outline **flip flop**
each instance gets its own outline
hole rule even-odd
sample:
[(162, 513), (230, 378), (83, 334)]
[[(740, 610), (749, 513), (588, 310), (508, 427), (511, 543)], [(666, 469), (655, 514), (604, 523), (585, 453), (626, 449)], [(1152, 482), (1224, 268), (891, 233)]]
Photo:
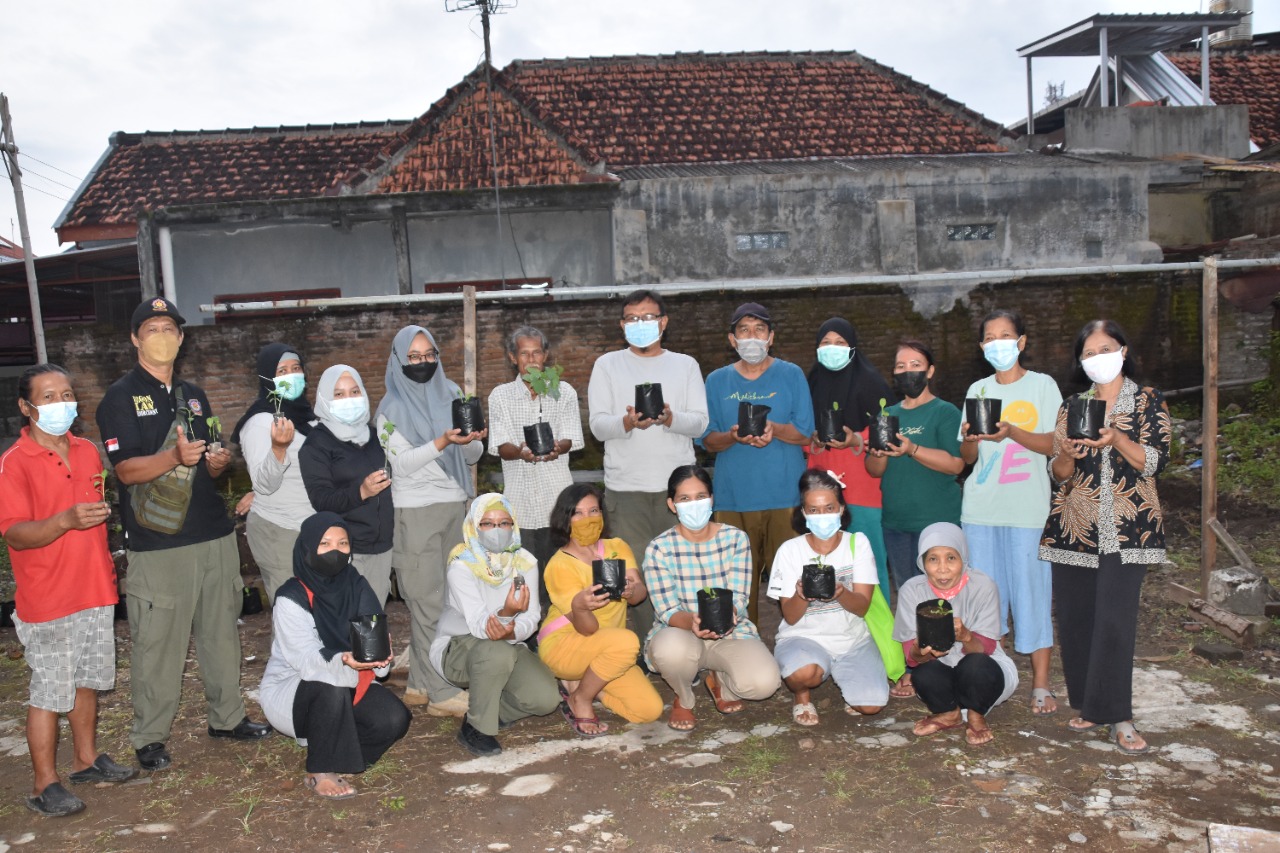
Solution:
[[(1124, 721), (1111, 726), (1117, 748), (1123, 753), (1132, 755), (1143, 754), (1151, 751), (1152, 747), (1143, 740), (1141, 740), (1138, 732), (1131, 721)], [(1141, 747), (1125, 744), (1136, 744), (1140, 739), (1142, 743)]]
[[(816, 708), (812, 702), (807, 703), (798, 703), (793, 705), (793, 721), (799, 725), (806, 726), (818, 726), (819, 720)], [(807, 715), (812, 717), (807, 721), (801, 717)]]
[(913, 728), (913, 734), (919, 737), (926, 737), (944, 731), (965, 727), (966, 723), (963, 718), (952, 724), (946, 724), (942, 723), (937, 720), (937, 715), (929, 715), (918, 721)]
[[(1050, 689), (1037, 687), (1032, 689), (1032, 699), (1031, 710), (1034, 716), (1050, 716), (1057, 712), (1056, 694)], [(1046, 700), (1054, 699), (1054, 708), (1046, 710)]]
[[(968, 727), (965, 734), (966, 742), (971, 746), (978, 747), (990, 744), (994, 739), (994, 735), (991, 729), (986, 727), (979, 729)], [(986, 736), (984, 739), (976, 740), (977, 736)]]
[[(597, 716), (585, 717), (575, 716), (567, 701), (560, 702), (559, 708), (562, 715), (578, 736), (585, 738), (594, 738), (602, 736), (608, 733), (608, 725), (601, 723)], [(583, 729), (583, 724), (599, 726), (600, 730), (593, 732), (589, 732)]]
[(704, 681), (718, 711), (724, 715), (730, 715), (738, 713), (745, 709), (744, 703), (739, 699), (727, 700), (722, 697), (722, 690), (713, 671), (708, 671), (705, 676)]
[[(696, 724), (696, 719), (693, 714), (691, 709), (687, 709), (680, 705), (679, 698), (673, 699), (672, 709), (668, 719), (668, 726), (674, 730), (684, 732), (691, 731)], [(676, 724), (687, 724), (688, 725), (678, 725)]]
[(1106, 727), (1106, 724), (1096, 723), (1088, 721), (1081, 717), (1077, 717), (1068, 721), (1066, 725), (1069, 730), (1078, 733), (1085, 733), (1098, 728)]
[[(319, 791), (318, 787), (319, 781), (315, 775), (308, 775), (306, 778), (306, 786), (312, 790), (319, 797), (330, 800), (345, 800), (356, 796), (356, 791), (351, 789), (344, 793), (333, 793), (327, 794)], [(339, 781), (345, 783), (341, 777), (337, 777)]]
[(909, 673), (903, 676), (891, 687), (889, 692), (891, 697), (900, 699), (911, 698), (917, 695), (911, 683), (907, 680)]

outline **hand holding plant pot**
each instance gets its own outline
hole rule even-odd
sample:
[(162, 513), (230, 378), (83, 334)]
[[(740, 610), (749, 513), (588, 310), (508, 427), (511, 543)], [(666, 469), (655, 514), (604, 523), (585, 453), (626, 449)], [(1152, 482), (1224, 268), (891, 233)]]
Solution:
[(958, 621), (954, 616), (953, 608), (945, 599), (928, 599), (916, 607), (917, 646), (922, 650), (931, 649), (939, 656), (946, 655), (956, 642), (956, 633), (955, 626)]
[(828, 601), (836, 597), (836, 578), (834, 566), (824, 564), (819, 557), (816, 562), (807, 564), (802, 567), (802, 573), (800, 584), (804, 599), (811, 601)]
[(1095, 441), (1100, 439), (1105, 421), (1106, 402), (1096, 397), (1096, 388), (1091, 388), (1071, 399), (1068, 404), (1067, 419), (1067, 437), (1071, 439)]
[(617, 557), (616, 553), (611, 553), (609, 557), (592, 561), (592, 581), (594, 585), (599, 587), (600, 594), (607, 594), (610, 600), (616, 601), (621, 600), (627, 583), (627, 575), (625, 561)]
[(868, 447), (873, 450), (882, 451), (894, 450), (899, 441), (899, 420), (897, 416), (888, 414), (885, 398), (880, 398), (880, 412), (873, 417), (869, 432)]
[(474, 394), (460, 394), (459, 398), (452, 401), (452, 416), (454, 428), (463, 436), (467, 436), (469, 441), (474, 436), (485, 431), (485, 422), (480, 401)]
[(819, 411), (816, 428), (818, 441), (830, 447), (845, 440), (846, 434), (842, 412), (840, 411), (838, 402), (833, 402), (831, 408)]
[(995, 436), (999, 429), (999, 421), (1003, 403), (1000, 399), (986, 397), (986, 391), (985, 386), (979, 390), (977, 397), (965, 399), (966, 436)]
[(661, 383), (648, 382), (635, 385), (635, 402), (634, 411), (637, 418), (646, 420), (655, 421), (663, 419), (666, 407), (664, 402)]
[(709, 587), (697, 591), (698, 612), (695, 627), (718, 637), (723, 637), (732, 631), (736, 620), (735, 606), (732, 591), (724, 588), (713, 588)]
[(767, 417), (772, 407), (747, 401), (739, 401), (737, 439), (741, 441), (750, 438), (763, 438), (768, 428), (768, 422)]
[(542, 402), (544, 398), (560, 399), (560, 381), (564, 368), (558, 364), (544, 368), (529, 366), (521, 377), (539, 400), (539, 420), (534, 424), (522, 426), (526, 444), (531, 457), (525, 461), (534, 462), (554, 454), (556, 443), (551, 424), (542, 420)]
[(217, 453), (222, 450), (221, 435), (221, 425), (220, 418), (216, 416), (211, 416), (206, 419), (206, 424), (209, 436), (209, 451), (213, 453)]

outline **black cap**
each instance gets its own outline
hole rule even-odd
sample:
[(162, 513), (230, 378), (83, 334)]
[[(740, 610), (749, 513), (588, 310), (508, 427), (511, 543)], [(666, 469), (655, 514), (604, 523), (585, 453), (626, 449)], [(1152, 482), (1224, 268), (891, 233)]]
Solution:
[(772, 329), (772, 320), (768, 310), (758, 303), (751, 302), (740, 305), (735, 311), (732, 317), (730, 327), (733, 328), (745, 317), (753, 317), (763, 321)]
[(179, 312), (176, 304), (169, 300), (160, 297), (156, 297), (142, 302), (134, 311), (132, 317), (132, 330), (135, 334), (144, 322), (152, 317), (165, 316), (170, 318), (180, 327), (185, 324), (185, 320)]

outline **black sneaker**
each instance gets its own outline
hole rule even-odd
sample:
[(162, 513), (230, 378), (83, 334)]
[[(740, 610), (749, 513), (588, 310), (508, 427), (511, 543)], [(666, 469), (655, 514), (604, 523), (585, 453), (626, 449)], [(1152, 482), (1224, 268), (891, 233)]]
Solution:
[(273, 727), (266, 723), (253, 723), (247, 716), (232, 729), (216, 729), (211, 726), (207, 727), (209, 736), (216, 738), (227, 738), (241, 740), (255, 740), (267, 737), (273, 733)]
[(171, 758), (164, 743), (154, 742), (136, 750), (136, 756), (141, 767), (146, 770), (153, 771), (169, 767), (171, 763)]
[(456, 738), (459, 744), (475, 755), (482, 757), (500, 754), (503, 750), (495, 737), (485, 734), (476, 729), (464, 718)]

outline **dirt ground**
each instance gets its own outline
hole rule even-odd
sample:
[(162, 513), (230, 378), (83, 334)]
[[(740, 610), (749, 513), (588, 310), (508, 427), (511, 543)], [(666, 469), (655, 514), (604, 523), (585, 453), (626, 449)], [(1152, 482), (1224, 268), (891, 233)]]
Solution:
[[(88, 810), (67, 819), (43, 819), (23, 807), (31, 782), (23, 732), (27, 674), (12, 628), (0, 632), (0, 850), (165, 850), (177, 847), (224, 850), (663, 851), (839, 851), (1206, 850), (1206, 825), (1225, 822), (1280, 832), (1280, 641), (1274, 633), (1241, 661), (1214, 665), (1190, 652), (1194, 643), (1215, 640), (1163, 594), (1168, 580), (1197, 584), (1199, 490), (1193, 473), (1161, 480), (1177, 563), (1152, 572), (1145, 586), (1134, 685), (1137, 724), (1156, 749), (1144, 756), (1124, 756), (1101, 734), (1073, 734), (1060, 677), (1055, 680), (1064, 709), (1053, 717), (1034, 718), (1028, 709), (1029, 661), (1017, 657), (1022, 683), (1014, 699), (991, 714), (995, 743), (973, 749), (954, 731), (919, 740), (909, 730), (924, 709), (917, 700), (895, 700), (875, 718), (849, 718), (830, 683), (815, 693), (822, 723), (811, 730), (792, 725), (786, 689), (732, 717), (721, 717), (702, 693), (695, 732), (678, 734), (661, 723), (632, 727), (604, 712), (614, 733), (594, 741), (575, 738), (559, 716), (528, 720), (501, 734), (505, 752), (496, 758), (474, 759), (453, 741), (458, 722), (416, 715), (409, 736), (356, 782), (360, 796), (343, 802), (322, 802), (302, 786), (304, 751), (280, 735), (256, 745), (209, 740), (193, 652), (189, 663), (183, 704), (169, 743), (174, 766), (126, 784), (79, 790)], [(1228, 528), (1268, 569), (1274, 583), (1280, 538), (1273, 511), (1226, 498), (1221, 513)], [(131, 763), (127, 627), (120, 622), (118, 688), (102, 697), (99, 748)], [(243, 620), (243, 686), (252, 701), (270, 649), (270, 616), (266, 613)], [(407, 634), (405, 607), (393, 603), (394, 637)], [(762, 628), (770, 641), (779, 616), (771, 603)], [(60, 767), (70, 762), (69, 735), (63, 738)]]

